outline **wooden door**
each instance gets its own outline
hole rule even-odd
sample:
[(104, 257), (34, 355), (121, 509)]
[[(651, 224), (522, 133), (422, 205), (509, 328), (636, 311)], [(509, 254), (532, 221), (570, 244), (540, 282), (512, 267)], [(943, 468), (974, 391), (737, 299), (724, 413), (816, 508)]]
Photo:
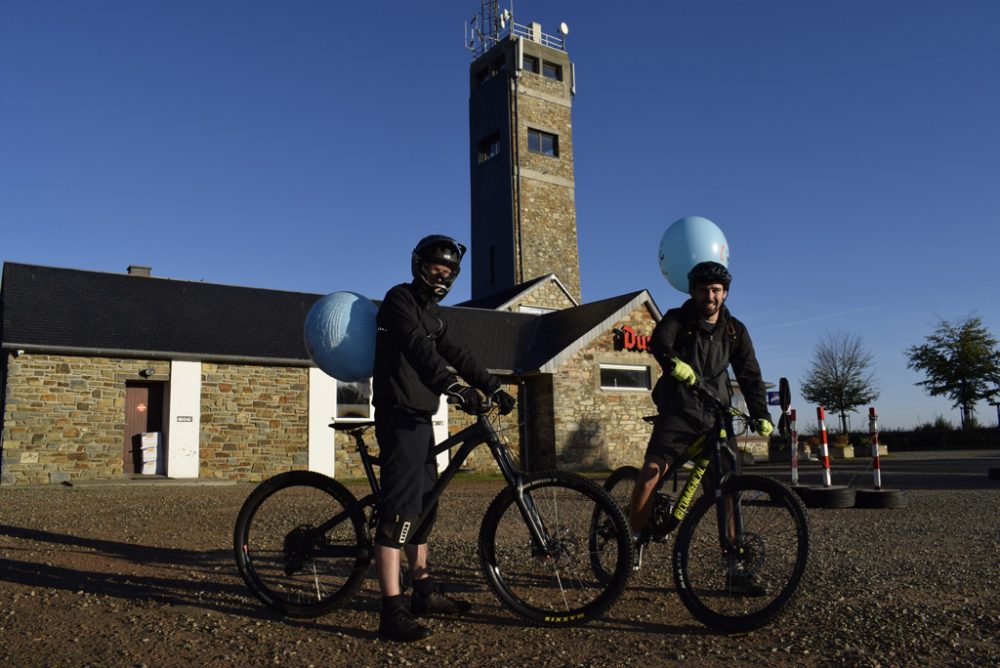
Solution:
[(162, 432), (163, 400), (163, 387), (162, 383), (126, 382), (126, 424), (123, 443), (124, 474), (140, 473), (142, 469), (141, 435), (145, 432)]

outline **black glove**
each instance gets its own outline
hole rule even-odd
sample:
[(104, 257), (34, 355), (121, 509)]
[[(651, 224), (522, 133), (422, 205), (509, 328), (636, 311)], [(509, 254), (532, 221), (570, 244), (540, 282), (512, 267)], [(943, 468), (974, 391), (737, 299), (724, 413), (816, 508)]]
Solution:
[(471, 414), (477, 414), (482, 412), (482, 401), (481, 396), (476, 389), (468, 386), (464, 386), (458, 383), (454, 383), (446, 389), (446, 395), (465, 412)]
[(501, 415), (507, 415), (513, 411), (516, 406), (516, 399), (502, 388), (498, 388), (490, 394), (490, 401), (494, 403), (498, 408)]

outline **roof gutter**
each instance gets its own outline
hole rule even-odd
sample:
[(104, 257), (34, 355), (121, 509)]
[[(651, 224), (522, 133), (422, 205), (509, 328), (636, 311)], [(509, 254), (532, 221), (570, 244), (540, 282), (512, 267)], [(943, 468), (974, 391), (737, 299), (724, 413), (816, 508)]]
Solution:
[[(48, 353), (83, 356), (137, 358), (142, 359), (164, 359), (184, 361), (217, 362), (297, 367), (312, 367), (316, 366), (311, 360), (296, 358), (262, 357), (205, 353), (188, 353), (173, 351), (92, 348), (68, 346), (28, 344), (4, 342), (0, 348), (19, 354), (24, 353)], [(499, 375), (517, 375), (517, 371), (512, 369), (488, 368), (489, 372)]]
[(24, 344), (13, 342), (3, 342), (2, 348), (9, 351), (39, 353), (49, 353), (85, 356), (165, 359), (187, 361), (210, 361), (262, 364), (284, 366), (309, 367), (314, 365), (311, 360), (298, 358), (262, 357), (205, 353), (188, 353), (173, 351), (139, 350), (133, 349), (110, 349), (52, 345)]

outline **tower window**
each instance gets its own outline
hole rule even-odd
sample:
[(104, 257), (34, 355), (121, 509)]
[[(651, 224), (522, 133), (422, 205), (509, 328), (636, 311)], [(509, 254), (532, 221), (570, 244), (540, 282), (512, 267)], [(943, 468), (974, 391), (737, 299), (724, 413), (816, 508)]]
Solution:
[(475, 81), (477, 85), (481, 84), (500, 73), (500, 72), (504, 70), (504, 61), (503, 57), (498, 57), (492, 61), (489, 65), (476, 72), (475, 77)]
[(498, 155), (500, 146), (500, 139), (499, 132), (496, 132), (479, 142), (478, 149), (478, 163), (482, 163)]
[(523, 55), (523, 70), (534, 73), (539, 73), (539, 59), (536, 57), (528, 55)]
[(560, 81), (562, 80), (562, 68), (560, 65), (544, 61), (542, 68), (542, 73), (544, 77), (555, 80)]
[(528, 128), (528, 145), (529, 151), (553, 157), (558, 157), (559, 153), (558, 148), (558, 135)]

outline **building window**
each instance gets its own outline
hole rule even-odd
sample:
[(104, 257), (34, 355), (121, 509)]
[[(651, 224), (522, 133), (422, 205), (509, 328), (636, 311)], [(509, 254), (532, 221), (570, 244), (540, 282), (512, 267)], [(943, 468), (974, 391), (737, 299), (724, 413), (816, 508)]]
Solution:
[(487, 66), (476, 72), (475, 77), (476, 84), (479, 85), (490, 79), (504, 70), (504, 60), (502, 56), (495, 59)]
[(368, 421), (372, 419), (373, 411), (371, 404), (372, 395), (371, 388), (371, 381), (367, 380), (355, 382), (344, 382), (337, 380), (335, 420), (339, 422)]
[(651, 375), (649, 366), (632, 365), (600, 364), (600, 383), (601, 389), (612, 390), (646, 391), (651, 390)]
[(528, 145), (529, 151), (553, 157), (558, 157), (558, 135), (528, 128)]
[(534, 73), (539, 73), (539, 59), (536, 57), (527, 55), (523, 55), (523, 70)]
[(479, 142), (478, 149), (478, 163), (482, 163), (498, 155), (500, 146), (500, 139), (499, 132), (496, 132)]
[(562, 81), (562, 68), (560, 65), (544, 61), (542, 68), (542, 73), (544, 77), (554, 80)]
[(554, 312), (556, 309), (541, 307), (527, 305), (519, 305), (518, 310), (523, 313), (542, 315), (548, 313)]

